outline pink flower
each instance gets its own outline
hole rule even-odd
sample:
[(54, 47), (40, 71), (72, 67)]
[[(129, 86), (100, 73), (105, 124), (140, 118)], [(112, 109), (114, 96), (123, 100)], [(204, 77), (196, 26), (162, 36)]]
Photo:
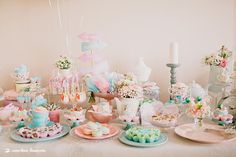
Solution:
[(227, 61), (228, 60), (225, 59), (221, 60), (220, 65), (223, 69), (224, 68), (227, 66)]

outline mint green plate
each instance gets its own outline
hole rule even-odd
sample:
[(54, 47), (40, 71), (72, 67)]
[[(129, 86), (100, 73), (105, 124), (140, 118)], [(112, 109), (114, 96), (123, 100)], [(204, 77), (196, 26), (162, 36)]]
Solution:
[(29, 139), (31, 138), (24, 138), (20, 136), (17, 134), (17, 130), (12, 131), (11, 136), (10, 134), (11, 139), (18, 142), (27, 143), (43, 142), (52, 140), (60, 138), (68, 134), (70, 130), (70, 127), (66, 125), (62, 125), (63, 127), (62, 132), (51, 137), (41, 138)]
[(153, 147), (158, 146), (164, 144), (168, 141), (168, 138), (166, 134), (162, 133), (161, 133), (159, 138), (158, 141), (151, 143), (140, 143), (128, 140), (127, 138), (126, 140), (125, 133), (126, 132), (122, 133), (120, 137), (119, 138), (120, 141), (125, 144), (130, 146), (139, 147)]

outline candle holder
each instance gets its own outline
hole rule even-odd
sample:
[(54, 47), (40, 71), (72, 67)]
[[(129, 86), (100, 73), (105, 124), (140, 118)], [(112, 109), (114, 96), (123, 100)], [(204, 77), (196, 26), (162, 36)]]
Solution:
[(168, 65), (166, 66), (171, 68), (170, 71), (171, 75), (170, 78), (171, 88), (174, 83), (175, 85), (177, 81), (176, 80), (176, 73), (175, 69), (181, 65), (179, 64), (174, 64), (168, 63), (170, 64), (166, 64)]

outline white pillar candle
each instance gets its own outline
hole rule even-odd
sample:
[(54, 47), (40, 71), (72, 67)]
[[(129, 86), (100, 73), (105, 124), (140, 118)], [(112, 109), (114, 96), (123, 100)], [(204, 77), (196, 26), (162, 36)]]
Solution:
[(178, 64), (179, 63), (178, 60), (178, 43), (177, 42), (173, 42), (170, 44), (169, 57), (169, 63), (172, 64)]

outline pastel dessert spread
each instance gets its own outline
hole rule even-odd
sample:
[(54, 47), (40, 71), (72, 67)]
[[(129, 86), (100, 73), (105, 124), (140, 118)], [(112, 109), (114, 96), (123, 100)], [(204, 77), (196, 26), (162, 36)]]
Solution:
[(226, 108), (221, 105), (219, 105), (217, 109), (214, 111), (212, 116), (213, 120), (219, 121), (219, 124), (227, 124), (232, 123), (233, 119), (233, 116), (230, 114), (228, 112), (227, 108)]
[(152, 121), (157, 123), (161, 125), (169, 126), (173, 126), (177, 123), (178, 115), (176, 114), (167, 113), (163, 113), (159, 112), (152, 116)]
[(159, 129), (155, 128), (146, 128), (138, 127), (135, 127), (131, 128), (125, 132), (125, 135), (126, 139), (127, 139), (134, 142), (141, 143), (152, 143), (158, 141), (158, 140), (160, 136), (160, 132), (161, 133)]
[(94, 137), (100, 137), (106, 135), (108, 135), (110, 133), (110, 129), (104, 125), (100, 124), (102, 123), (94, 122), (88, 122), (85, 128), (83, 128), (83, 134), (88, 135), (90, 135)]
[(32, 128), (26, 127), (20, 128), (17, 132), (21, 137), (34, 139), (37, 138), (42, 138), (51, 137), (62, 132), (62, 126), (58, 123), (56, 123), (50, 126), (41, 127), (30, 129)]

